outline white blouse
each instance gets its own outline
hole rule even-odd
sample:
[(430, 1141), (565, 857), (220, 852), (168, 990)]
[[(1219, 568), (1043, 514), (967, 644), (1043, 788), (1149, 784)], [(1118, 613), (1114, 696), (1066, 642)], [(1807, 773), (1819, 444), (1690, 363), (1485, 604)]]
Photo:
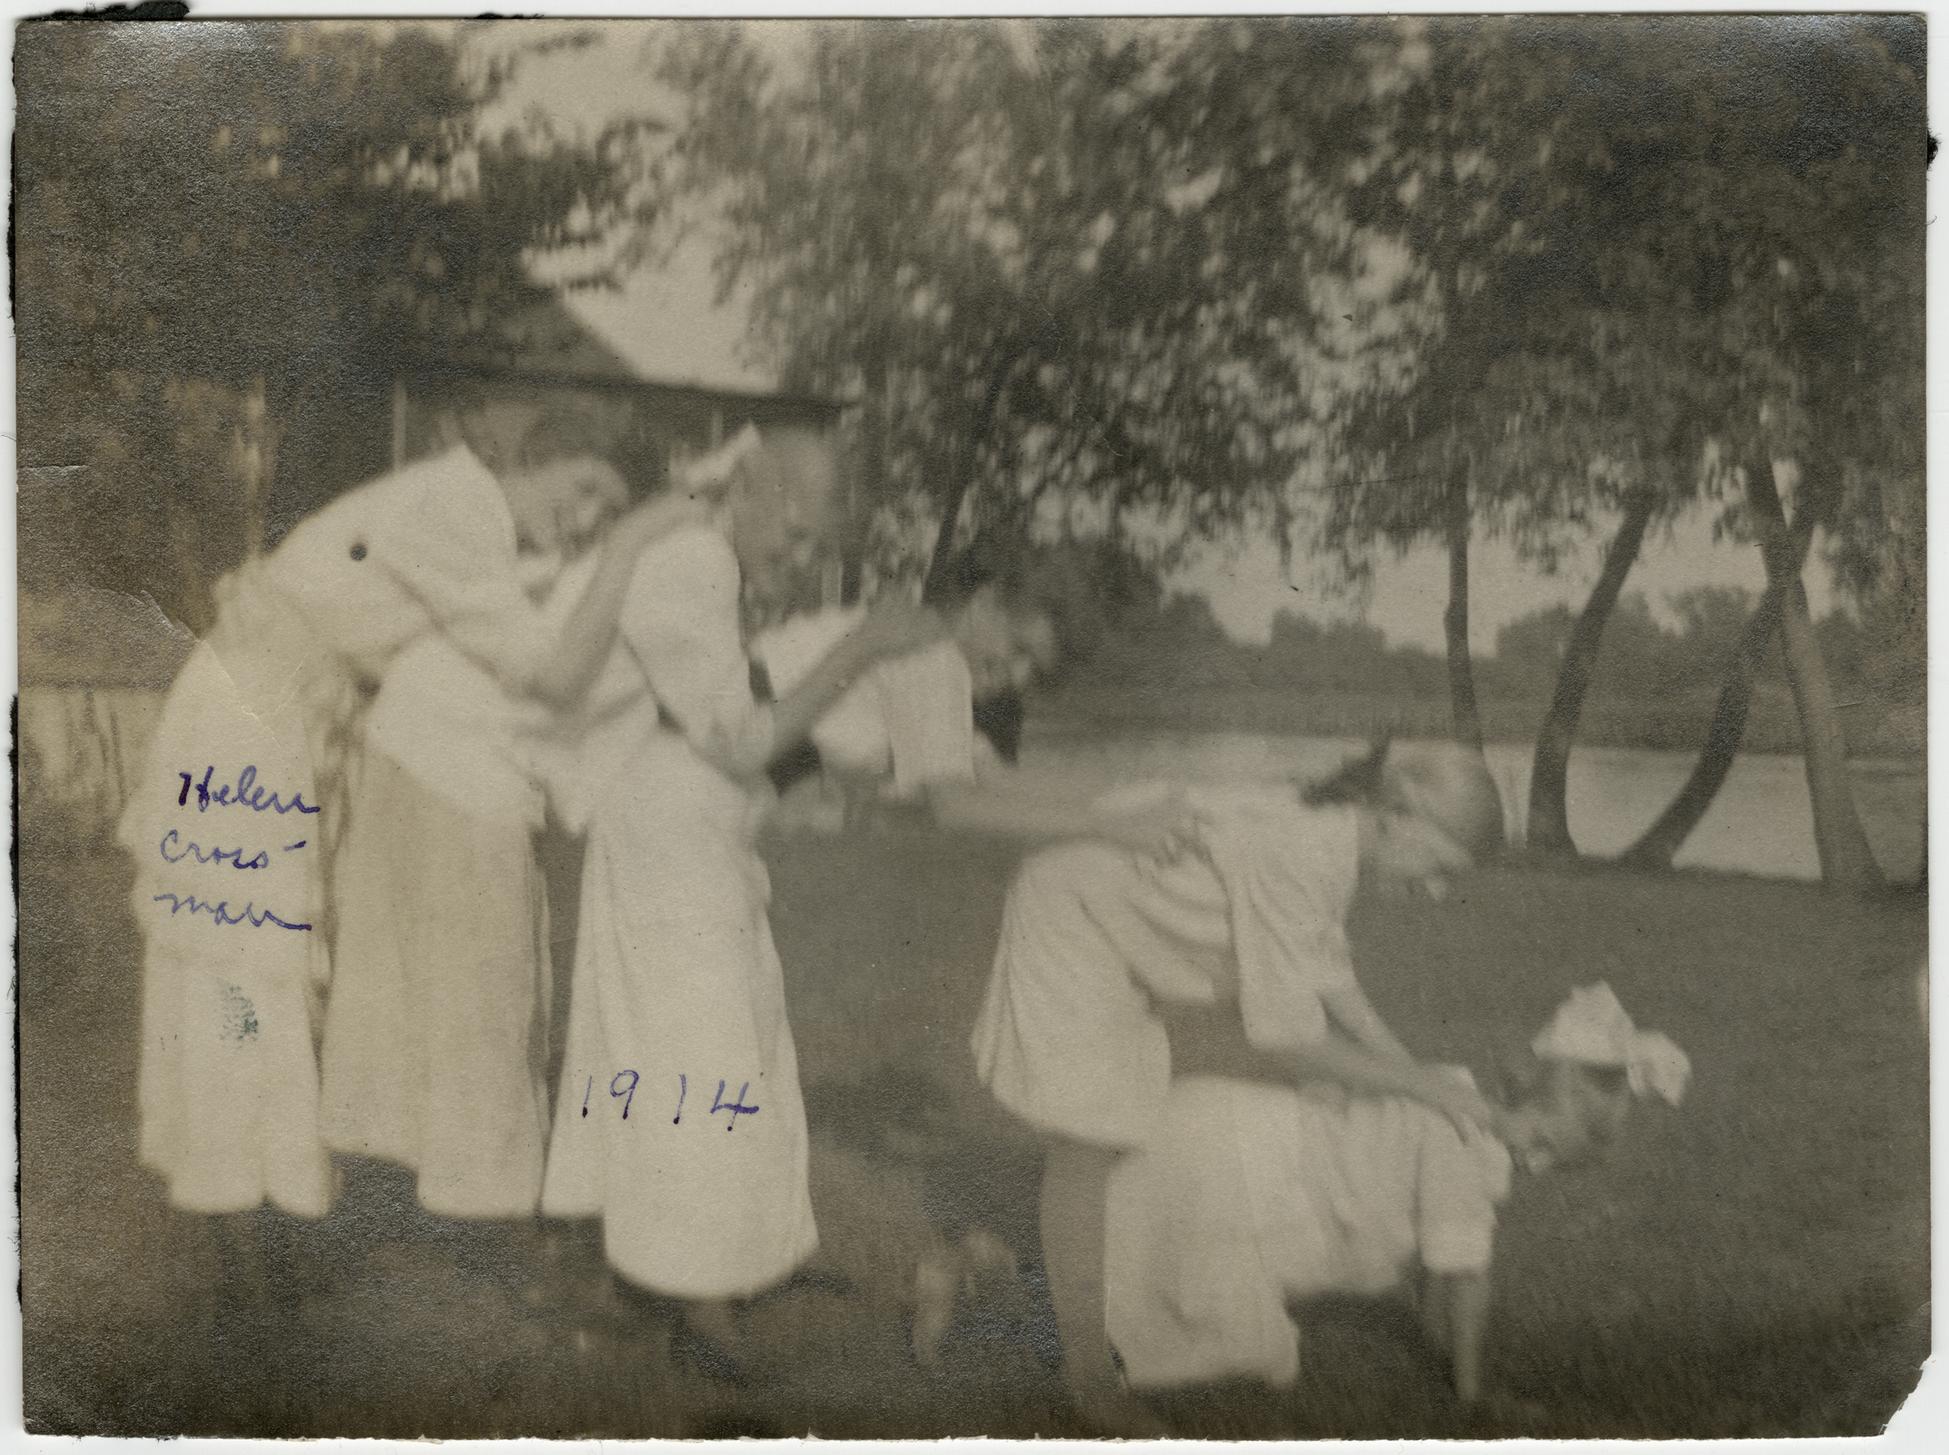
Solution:
[[(891, 776), (894, 794), (906, 797), (932, 784), (973, 782), (976, 756), (972, 678), (965, 657), (953, 642), (945, 641), (872, 667), (820, 720), (810, 734), (823, 759), (837, 769)], [(793, 618), (753, 641), (752, 655), (765, 666), (776, 694), (782, 696), (803, 681), (833, 647), (865, 617), (865, 608), (841, 608)]]
[(519, 585), (516, 530), (505, 496), (495, 477), (464, 446), (412, 464), (353, 489), (299, 524), (269, 559), (278, 589), (301, 608), (320, 636), (362, 676), (376, 680), (403, 646), (432, 630), (442, 632), (467, 657), (484, 666), (500, 681), (526, 682), (550, 659), (555, 638)]

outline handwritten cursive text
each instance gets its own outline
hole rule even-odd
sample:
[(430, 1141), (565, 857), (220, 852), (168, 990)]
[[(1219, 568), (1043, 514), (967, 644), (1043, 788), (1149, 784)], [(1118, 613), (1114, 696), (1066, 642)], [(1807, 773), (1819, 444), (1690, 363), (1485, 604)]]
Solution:
[(207, 812), (210, 808), (234, 805), (246, 807), (257, 812), (318, 814), (321, 808), (305, 803), (301, 793), (294, 793), (288, 803), (276, 792), (256, 783), (256, 766), (246, 764), (233, 784), (220, 784), (212, 788), (214, 765), (209, 765), (198, 781), (191, 772), (177, 771), (182, 783), (177, 806), (187, 806), (193, 792), (198, 812)]
[(171, 916), (186, 908), (191, 914), (208, 913), (219, 926), (247, 925), (257, 928), (273, 925), (287, 930), (310, 931), (312, 924), (288, 922), (269, 910), (259, 910), (249, 901), (241, 911), (232, 911), (227, 901), (209, 902), (192, 895), (179, 895), (165, 892), (151, 896), (154, 902), (169, 902)]

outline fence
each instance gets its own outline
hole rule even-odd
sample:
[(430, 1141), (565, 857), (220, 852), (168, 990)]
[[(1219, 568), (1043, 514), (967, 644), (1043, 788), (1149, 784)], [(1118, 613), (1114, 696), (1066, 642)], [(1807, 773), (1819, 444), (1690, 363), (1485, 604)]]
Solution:
[(111, 833), (141, 773), (144, 757), (161, 711), (163, 692), (147, 688), (65, 684), (24, 686), (19, 697), (19, 733), (22, 810), (52, 809), (61, 815), (81, 838), (94, 838)]

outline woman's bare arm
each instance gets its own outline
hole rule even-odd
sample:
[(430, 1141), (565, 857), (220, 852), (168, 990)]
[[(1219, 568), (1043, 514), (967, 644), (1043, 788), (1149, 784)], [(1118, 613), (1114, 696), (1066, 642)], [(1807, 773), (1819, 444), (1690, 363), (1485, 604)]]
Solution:
[(515, 686), (524, 693), (559, 711), (574, 705), (587, 690), (612, 651), (622, 608), (640, 554), (651, 544), (679, 528), (705, 519), (709, 505), (685, 496), (665, 494), (640, 503), (618, 521), (601, 547), (596, 573), (570, 615), (547, 658), (532, 665), (530, 673)]
[(1485, 1100), (1459, 1079), (1412, 1061), (1390, 1059), (1337, 1035), (1329, 1035), (1299, 1050), (1266, 1051), (1246, 1041), (1236, 1005), (1162, 1008), (1171, 1047), (1173, 1073), (1231, 1076), (1294, 1086), (1327, 1081), (1359, 1094), (1403, 1096), (1432, 1107), (1465, 1130), (1471, 1124), (1493, 1126), (1496, 1115)]
[(1384, 1058), (1412, 1063), (1414, 1057), (1393, 1034), (1374, 1008), (1363, 990), (1357, 983), (1350, 981), (1322, 994), (1322, 998), (1332, 1019), (1356, 1042)]

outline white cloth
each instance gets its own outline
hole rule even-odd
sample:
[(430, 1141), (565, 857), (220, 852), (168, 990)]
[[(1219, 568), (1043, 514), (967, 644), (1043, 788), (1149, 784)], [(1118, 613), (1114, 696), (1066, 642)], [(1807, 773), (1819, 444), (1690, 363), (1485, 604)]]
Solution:
[[(1321, 995), (1353, 980), (1343, 924), (1357, 877), (1357, 827), (1350, 811), (1265, 803), (1265, 790), (1205, 789), (1193, 793), (1193, 804), (1206, 816), (1205, 857), (1160, 866), (1105, 844), (1078, 842), (1045, 850), (1026, 861), (1009, 892), (996, 959), (972, 1039), (979, 1076), (1006, 1108), (1037, 1127), (1088, 1142), (1133, 1147), (1146, 1138), (1170, 1084), (1170, 1051), (1154, 1001), (1203, 1004), (1237, 1000), (1252, 1042), (1266, 1049), (1297, 1049), (1325, 1033)], [(1160, 788), (1142, 784), (1107, 799), (1127, 806), (1149, 801)]]
[(335, 1151), (395, 1161), (415, 1171), (421, 1205), (444, 1217), (531, 1217), (540, 1198), (547, 1119), (544, 1074), (550, 992), (545, 896), (528, 826), (515, 818), (478, 816), (440, 796), (382, 752), (367, 754), (336, 883), (340, 906), (335, 979), (326, 1015), (322, 1053), (321, 1122), (326, 1143)]
[[(964, 655), (953, 641), (943, 641), (902, 657), (876, 664), (819, 720), (810, 734), (824, 761), (838, 769), (891, 776), (894, 793), (905, 797), (935, 783), (968, 783), (976, 776), (972, 677)], [(843, 608), (797, 616), (754, 639), (751, 655), (765, 666), (776, 695), (782, 697), (798, 686), (834, 647), (866, 617), (865, 608)]]
[(142, 780), (119, 825), (119, 837), (135, 861), (132, 907), (144, 941), (142, 1024), (138, 1071), (139, 1159), (164, 1177), (172, 1205), (197, 1213), (239, 1212), (269, 1202), (291, 1213), (319, 1217), (330, 1202), (330, 1170), (318, 1127), (318, 1074), (312, 1039), (313, 1001), (330, 976), (323, 926), (323, 840), (314, 741), (302, 676), (317, 660), (294, 619), (254, 590), (230, 601), (224, 625), (194, 651), (166, 696)]
[[(367, 720), (366, 733), (372, 746), (408, 771), (422, 785), (467, 815), (539, 829), (544, 821), (550, 771), (555, 771), (550, 744), (572, 744), (588, 702), (561, 714), (537, 700), (516, 695), (490, 670), (442, 633), (430, 632), (403, 648), (388, 667)], [(594, 577), (600, 554), (592, 550), (565, 567), (554, 559), (523, 555), (516, 562), (524, 593), (540, 594), (542, 604), (532, 609), (547, 639), (558, 642)]]
[[(530, 795), (523, 800), (530, 813), (538, 815), (544, 801), (567, 832), (584, 835), (593, 803), (616, 759), (641, 733), (645, 711), (653, 721), (657, 710), (641, 667), (619, 640), (576, 705), (558, 712), (518, 706), (509, 722), (513, 742), (498, 746), (503, 763), (518, 770)], [(561, 569), (547, 586), (539, 611), (551, 634), (559, 637), (587, 592), (600, 565), (600, 551), (590, 551)]]
[(473, 659), (519, 680), (544, 665), (556, 644), (520, 587), (516, 564), (516, 533), (505, 495), (494, 477), (466, 448), (455, 448), (357, 486), (298, 524), (267, 560), (279, 588), (304, 611), (315, 629), (358, 673), (375, 681), (403, 646), (436, 627)]
[[(1323, 994), (1355, 982), (1345, 924), (1358, 880), (1358, 822), (1350, 810), (1308, 808), (1282, 786), (1186, 785), (1183, 792), (1199, 820), (1199, 845), (1223, 889), (1231, 920), (1241, 1014), (1249, 1043), (1264, 1050), (1296, 1049), (1318, 1041), (1327, 1030)], [(1173, 790), (1170, 784), (1142, 784), (1114, 791), (1098, 801), (1108, 807), (1158, 802)]]
[(767, 803), (763, 794), (718, 772), (686, 737), (657, 724), (656, 700), (699, 741), (717, 746), (764, 741), (769, 717), (752, 700), (737, 616), (738, 565), (722, 537), (703, 530), (676, 533), (647, 549), (630, 588), (619, 649), (652, 691), (602, 737), (606, 764), (596, 764), (568, 1035), (542, 1200), (548, 1216), (601, 1216), (607, 1259), (620, 1275), (650, 1290), (696, 1300), (750, 1295), (783, 1280), (818, 1244), (808, 1185), (809, 1146), (781, 972), (767, 922), (768, 880), (753, 841)]
[(1293, 1383), (1299, 1368), (1298, 1329), (1289, 1301), (1324, 1294), (1376, 1294), (1394, 1286), (1416, 1263), (1444, 1274), (1486, 1269), (1490, 1262), (1497, 1206), (1507, 1195), (1511, 1171), (1508, 1151), (1487, 1136), (1464, 1141), (1443, 1116), (1404, 1098), (1354, 1098), (1335, 1104), (1270, 1084), (1215, 1078), (1187, 1078), (1174, 1085), (1147, 1143), (1121, 1160), (1111, 1177), (1106, 1228), (1106, 1312), (1109, 1335), (1134, 1386), (1161, 1386), (1253, 1376), (1279, 1388)]
[(1690, 1082), (1690, 1060), (1674, 1042), (1660, 1033), (1639, 1031), (1606, 982), (1575, 989), (1532, 1043), (1532, 1051), (1540, 1058), (1624, 1068), (1631, 1092), (1637, 1096), (1656, 1095), (1674, 1107), (1680, 1106)]
[[(441, 635), (428, 633), (404, 648), (388, 667), (366, 723), (369, 746), (405, 769), (418, 783), (460, 811), (482, 819), (540, 827), (545, 800), (527, 744), (546, 714), (541, 704), (516, 700), (490, 673)], [(368, 801), (367, 807), (386, 812), (386, 804)]]

